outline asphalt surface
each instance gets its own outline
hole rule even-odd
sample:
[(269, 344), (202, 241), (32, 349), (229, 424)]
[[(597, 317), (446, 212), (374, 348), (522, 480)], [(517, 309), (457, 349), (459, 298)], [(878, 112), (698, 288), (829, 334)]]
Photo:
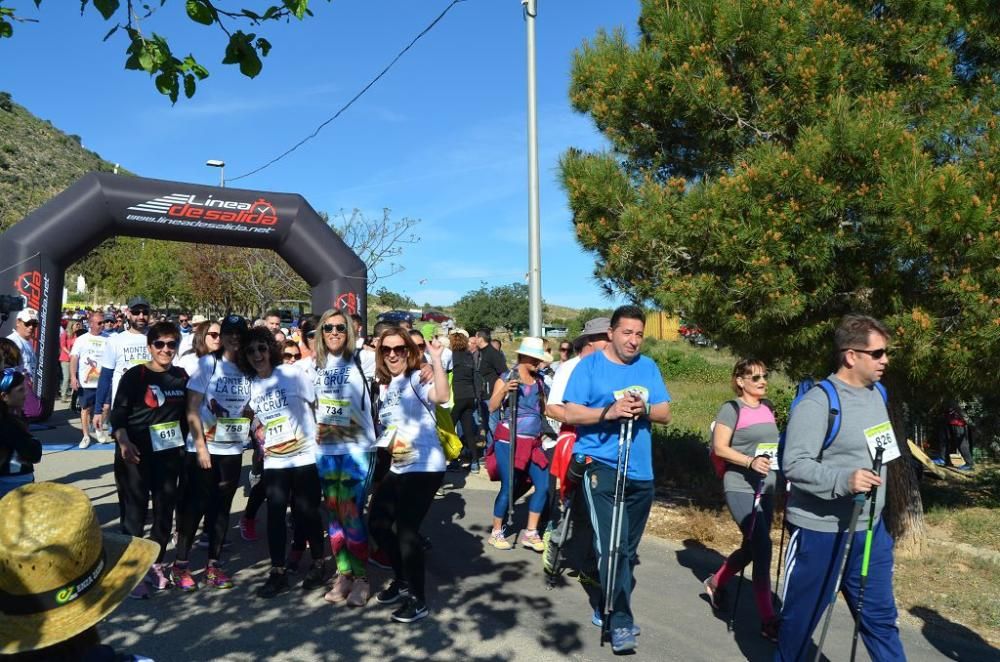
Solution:
[[(540, 555), (522, 548), (501, 552), (485, 545), (496, 486), (482, 476), (448, 473), (443, 497), (436, 499), (422, 530), (434, 544), (427, 558), (429, 618), (407, 626), (389, 620), (391, 609), (371, 601), (364, 610), (326, 604), (320, 591), (304, 592), (300, 589), (301, 573), (292, 576), (292, 590), (269, 601), (255, 597), (255, 588), (265, 581), (268, 566), (266, 541), (243, 542), (236, 526), (246, 500), (244, 489), (237, 493), (225, 563), (236, 584), (231, 590), (200, 589), (188, 595), (168, 589), (145, 601), (127, 600), (100, 626), (105, 641), (120, 651), (145, 655), (159, 662), (213, 660), (527, 660), (600, 660), (613, 658), (609, 645), (601, 646), (583, 590), (569, 577), (553, 590), (545, 589)], [(717, 550), (646, 536), (642, 542), (632, 609), (642, 630), (634, 660), (771, 660), (774, 647), (759, 636), (759, 624), (746, 581), (734, 632), (727, 632), (725, 615), (714, 615), (701, 593), (701, 583), (723, 558)], [(36, 432), (46, 445), (45, 458), (36, 468), (36, 478), (74, 484), (90, 495), (103, 525), (116, 531), (118, 512), (108, 444), (77, 451), (78, 423), (62, 405), (50, 422), (52, 428)], [(969, 630), (945, 633), (908, 616), (900, 627), (909, 660), (1000, 660), (1000, 652)], [(852, 623), (845, 605), (839, 602), (825, 649), (830, 660), (849, 660)], [(387, 583), (391, 573), (371, 567), (373, 592)], [(206, 552), (196, 548), (190, 558), (200, 580)], [(517, 509), (517, 521), (523, 525), (527, 509), (522, 500)], [(262, 510), (257, 530), (265, 532), (265, 514)], [(244, 458), (244, 485), (250, 461)], [(862, 649), (857, 659), (869, 659)]]

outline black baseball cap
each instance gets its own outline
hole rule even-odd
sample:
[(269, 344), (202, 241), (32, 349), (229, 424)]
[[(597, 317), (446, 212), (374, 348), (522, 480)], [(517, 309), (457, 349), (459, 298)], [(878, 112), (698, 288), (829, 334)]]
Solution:
[(151, 307), (147, 299), (141, 296), (135, 296), (128, 300), (127, 306), (130, 310), (137, 307), (144, 307), (149, 308)]

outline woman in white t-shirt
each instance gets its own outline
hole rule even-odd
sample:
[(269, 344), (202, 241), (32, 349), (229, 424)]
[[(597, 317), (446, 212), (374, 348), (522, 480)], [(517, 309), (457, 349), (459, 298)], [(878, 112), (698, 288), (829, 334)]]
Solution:
[(396, 622), (411, 623), (428, 615), (424, 586), (425, 576), (423, 544), (419, 534), (419, 528), (444, 477), (446, 461), (437, 432), (434, 405), (449, 401), (450, 389), (441, 361), (442, 347), (436, 342), (429, 347), (434, 380), (429, 384), (421, 384), (419, 371), (423, 356), (406, 330), (395, 327), (381, 333), (375, 373), (382, 386), (379, 403), (380, 434), (377, 445), (389, 448), (392, 459), (390, 471), (377, 488), (370, 507), (370, 530), (379, 547), (389, 553), (395, 577), (388, 587), (377, 594), (376, 599), (381, 604), (403, 603), (391, 616)]
[(206, 321), (195, 325), (192, 335), (191, 347), (180, 355), (174, 363), (191, 375), (195, 372), (199, 359), (208, 354), (212, 354), (222, 350), (221, 331), (221, 326), (218, 322)]
[(240, 348), (240, 365), (246, 373), (255, 375), (251, 382), (248, 415), (253, 417), (251, 429), (264, 448), (263, 480), (266, 486), (267, 502), (267, 531), (271, 568), (268, 580), (257, 592), (260, 597), (271, 598), (288, 589), (285, 564), (287, 536), (285, 513), (291, 499), (293, 526), (299, 539), (308, 541), (313, 562), (303, 581), (303, 590), (323, 586), (323, 542), (320, 507), (320, 482), (316, 467), (316, 426), (313, 408), (316, 398), (313, 386), (303, 371), (294, 366), (282, 365), (281, 347), (267, 327), (255, 327), (246, 334)]
[(209, 328), (195, 330), (203, 338), (194, 338), (195, 353), (211, 346), (207, 343), (213, 328), (217, 329), (213, 342), (221, 337), (221, 346), (217, 351), (201, 355), (191, 372), (187, 387), (187, 414), (189, 433), (186, 442), (185, 481), (179, 516), (176, 560), (172, 569), (173, 584), (183, 591), (193, 591), (198, 587), (189, 570), (189, 555), (199, 523), (204, 515), (209, 548), (204, 582), (215, 588), (232, 588), (233, 582), (220, 565), (221, 550), (229, 524), (232, 502), (240, 480), (244, 442), (249, 439), (250, 419), (243, 413), (250, 396), (250, 380), (237, 363), (241, 340), (248, 327), (245, 319), (237, 315), (228, 315), (221, 324), (204, 322)]
[(317, 441), (317, 467), (328, 518), (328, 538), (338, 571), (331, 590), (324, 596), (327, 601), (333, 603), (347, 602), (349, 606), (362, 607), (368, 602), (369, 590), (366, 569), (368, 558), (368, 535), (364, 511), (375, 463), (375, 432), (368, 386), (355, 350), (354, 328), (347, 314), (339, 310), (328, 310), (320, 317), (311, 374), (316, 397)]

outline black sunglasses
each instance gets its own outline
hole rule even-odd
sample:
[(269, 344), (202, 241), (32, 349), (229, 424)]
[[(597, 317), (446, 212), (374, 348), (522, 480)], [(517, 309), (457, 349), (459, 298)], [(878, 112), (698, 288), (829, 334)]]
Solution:
[(178, 346), (178, 342), (175, 340), (166, 341), (160, 340), (156, 340), (151, 343), (154, 348), (160, 350), (164, 349), (165, 347), (171, 350), (176, 350)]
[(208, 331), (210, 332), (206, 332), (206, 337), (209, 337), (213, 339), (218, 339), (222, 333), (218, 332), (214, 332)]
[(878, 360), (890, 354), (889, 350), (886, 348), (882, 348), (874, 350), (870, 350), (854, 348), (846, 348), (841, 351), (848, 351), (848, 350), (869, 355), (873, 360)]
[(33, 320), (26, 322), (22, 322), (25, 326), (29, 326), (30, 327), (34, 326), (35, 327), (39, 326), (38, 322), (34, 320)]
[(283, 359), (288, 360), (296, 360), (301, 358), (301, 354), (297, 353), (284, 352), (283, 355)]
[(102, 323), (105, 324), (113, 324), (114, 322), (114, 320), (103, 320)]
[(150, 314), (150, 310), (147, 308), (134, 308), (130, 310), (130, 314), (137, 316), (142, 315), (148, 317)]
[(337, 324), (327, 323), (322, 326), (323, 332), (328, 334), (336, 332), (337, 333), (342, 334), (346, 333), (347, 329), (346, 325), (341, 323)]
[(382, 355), (389, 355), (390, 353), (394, 353), (400, 356), (404, 356), (408, 354), (406, 345), (400, 345), (390, 346), (383, 344), (379, 348)]
[(560, 351), (564, 351), (566, 352), (570, 351), (571, 348), (567, 346), (564, 346), (559, 348)]
[(247, 354), (265, 354), (269, 352), (269, 345), (260, 344), (256, 345), (248, 346), (245, 350)]

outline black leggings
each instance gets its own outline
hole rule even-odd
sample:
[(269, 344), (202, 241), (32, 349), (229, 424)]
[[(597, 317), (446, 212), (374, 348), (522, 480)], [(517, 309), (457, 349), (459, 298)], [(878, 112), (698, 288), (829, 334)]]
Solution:
[(451, 413), (453, 421), (457, 424), (461, 423), (462, 437), (465, 454), (471, 459), (477, 458), (477, 448), (478, 430), (476, 427), (473, 416), (477, 402), (473, 399), (468, 399), (456, 399)]
[(196, 453), (189, 453), (185, 464), (186, 478), (185, 493), (180, 509), (180, 518), (178, 526), (177, 560), (187, 562), (199, 521), (204, 515), (209, 544), (209, 560), (216, 561), (220, 559), (222, 546), (228, 529), (232, 503), (240, 478), (243, 455), (210, 455), (212, 465), (210, 469), (202, 469), (198, 463)]
[(444, 472), (418, 472), (402, 474), (390, 472), (378, 487), (370, 505), (369, 526), (370, 532), (380, 548), (386, 551), (390, 557), (396, 579), (405, 582), (408, 586), (411, 594), (421, 601), (425, 601), (425, 576), (423, 543), (419, 534), (419, 528), (433, 501), (436, 492), (443, 482)]
[(316, 560), (323, 558), (323, 538), (321, 516), (321, 487), (316, 465), (311, 464), (306, 466), (280, 469), (265, 469), (262, 480), (266, 483), (267, 505), (267, 526), (268, 544), (272, 567), (284, 568), (286, 560), (287, 529), (285, 515), (290, 499), (292, 503), (294, 538), (298, 541), (308, 541), (312, 558)]
[(152, 525), (149, 538), (160, 545), (160, 550), (156, 559), (157, 563), (162, 562), (165, 550), (171, 536), (174, 513), (178, 494), (178, 485), (184, 462), (184, 447), (155, 452), (149, 447), (139, 447), (141, 458), (139, 465), (128, 463), (122, 458), (120, 446), (116, 444), (114, 463), (115, 474), (119, 481), (120, 509), (123, 517), (122, 528), (126, 534), (142, 538), (151, 496), (153, 511)]

